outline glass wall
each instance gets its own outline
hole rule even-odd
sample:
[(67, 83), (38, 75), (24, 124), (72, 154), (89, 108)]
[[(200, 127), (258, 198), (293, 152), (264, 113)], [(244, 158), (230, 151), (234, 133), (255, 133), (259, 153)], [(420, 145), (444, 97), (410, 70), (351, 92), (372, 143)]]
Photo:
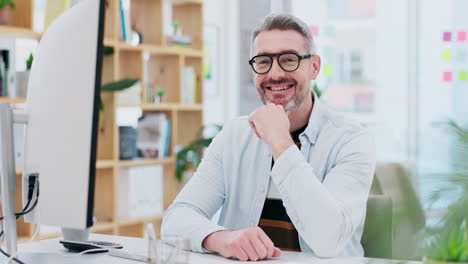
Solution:
[[(468, 10), (468, 0), (427, 0), (421, 1), (391, 0), (296, 0), (283, 2), (284, 11), (296, 15), (308, 24), (316, 40), (319, 54), (322, 58), (322, 68), (319, 77), (314, 84), (323, 92), (322, 100), (335, 109), (350, 117), (358, 120), (373, 131), (377, 145), (377, 158), (379, 163), (396, 162), (403, 164), (407, 170), (425, 208), (429, 209), (429, 196), (453, 169), (454, 153), (457, 143), (444, 125), (450, 119), (464, 126), (468, 121), (468, 18), (463, 10)], [(240, 112), (247, 115), (255, 105), (241, 102), (252, 102), (256, 99), (254, 91), (244, 92), (240, 90)], [(241, 62), (241, 78), (244, 89), (252, 89), (251, 74)], [(240, 21), (253, 23), (254, 19), (244, 19), (241, 13)], [(245, 26), (241, 26), (241, 34), (248, 36)], [(246, 41), (240, 41), (246, 48), (243, 53), (248, 54)], [(444, 208), (445, 204), (440, 202), (435, 208)], [(265, 10), (269, 10), (271, 4), (265, 4)]]

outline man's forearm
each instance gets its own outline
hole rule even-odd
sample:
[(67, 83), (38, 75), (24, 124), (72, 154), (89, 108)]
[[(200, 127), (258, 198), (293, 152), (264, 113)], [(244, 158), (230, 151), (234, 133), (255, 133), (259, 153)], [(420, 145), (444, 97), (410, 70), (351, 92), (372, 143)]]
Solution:
[(195, 252), (206, 253), (202, 246), (202, 243), (209, 234), (225, 229), (224, 227), (214, 224), (208, 219), (193, 208), (186, 206), (175, 204), (169, 208), (164, 217), (161, 230), (162, 237), (167, 236), (178, 236), (190, 239), (190, 249)]

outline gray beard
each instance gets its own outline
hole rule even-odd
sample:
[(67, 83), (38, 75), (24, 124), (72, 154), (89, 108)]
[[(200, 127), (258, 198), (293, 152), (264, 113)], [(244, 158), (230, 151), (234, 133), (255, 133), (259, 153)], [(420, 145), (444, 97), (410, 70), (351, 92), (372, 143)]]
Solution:
[[(293, 100), (288, 101), (288, 103), (284, 106), (283, 107), (286, 112), (292, 111), (296, 111), (299, 107), (304, 101), (307, 97), (308, 92), (306, 89), (303, 95), (297, 96), (294, 97)], [(261, 99), (264, 105), (268, 104), (269, 103), (266, 99), (264, 95), (263, 96), (262, 94)]]

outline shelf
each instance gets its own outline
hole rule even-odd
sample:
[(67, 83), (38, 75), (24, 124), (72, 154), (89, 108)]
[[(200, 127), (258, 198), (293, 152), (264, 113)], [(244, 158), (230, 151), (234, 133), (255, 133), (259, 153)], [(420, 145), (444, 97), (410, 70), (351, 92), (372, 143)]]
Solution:
[(142, 224), (146, 222), (157, 221), (158, 221), (162, 220), (163, 216), (162, 215), (158, 215), (156, 216), (144, 217), (136, 219), (124, 220), (119, 220), (118, 223), (121, 226), (126, 226)]
[(16, 98), (4, 97), (0, 97), (0, 102), (7, 102), (16, 104), (17, 103), (26, 103), (26, 98)]
[(100, 222), (102, 223), (97, 223), (92, 227), (91, 232), (100, 232), (109, 230), (114, 228), (114, 223), (110, 222)]
[(169, 111), (173, 110), (192, 111), (202, 111), (203, 109), (203, 105), (199, 104), (190, 104), (192, 105), (186, 104), (143, 104), (139, 105), (118, 105), (118, 107), (138, 108), (142, 108), (143, 111)]
[(173, 110), (183, 110), (188, 111), (190, 110), (195, 111), (199, 111), (203, 109), (203, 106), (200, 104), (195, 104), (191, 105), (185, 104), (144, 104), (140, 107), (145, 111), (154, 111)]
[(113, 168), (115, 165), (115, 161), (111, 160), (97, 160), (96, 163), (96, 168), (100, 169), (107, 168)]
[(143, 166), (150, 165), (159, 165), (170, 164), (175, 163), (175, 159), (172, 157), (168, 157), (170, 158), (158, 159), (141, 159), (127, 160), (129, 161), (124, 160), (118, 161), (118, 166), (121, 167)]
[(135, 46), (130, 45), (128, 43), (110, 40), (105, 40), (103, 45), (115, 47), (121, 50), (130, 51), (144, 51), (156, 54), (173, 55), (181, 55), (189, 57), (199, 57), (199, 58), (203, 57), (203, 53), (201, 50), (197, 50), (190, 47), (178, 47), (180, 46), (168, 47), (160, 46), (148, 44), (142, 44)]
[(60, 233), (56, 233), (54, 234), (50, 234), (37, 236), (35, 240), (46, 240), (50, 239), (57, 238), (61, 237), (63, 235)]
[(176, 5), (195, 4), (202, 4), (203, 2), (203, 0), (170, 0), (171, 4)]
[(26, 236), (18, 236), (18, 241), (21, 242), (25, 242), (30, 240), (30, 237)]
[(176, 107), (176, 110), (189, 111), (202, 111), (203, 109), (203, 105), (199, 104), (181, 104)]
[(10, 26), (0, 26), (0, 34), (7, 34), (11, 35), (15, 37), (23, 37), (39, 39), (42, 37), (42, 33), (38, 33), (30, 29), (18, 27)]

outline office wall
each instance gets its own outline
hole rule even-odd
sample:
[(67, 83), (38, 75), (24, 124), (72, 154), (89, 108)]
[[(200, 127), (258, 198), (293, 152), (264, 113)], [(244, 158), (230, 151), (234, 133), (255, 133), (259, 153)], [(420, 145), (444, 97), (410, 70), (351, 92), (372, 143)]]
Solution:
[(214, 70), (218, 72), (215, 92), (210, 91), (210, 93), (205, 92), (204, 97), (204, 124), (210, 124), (215, 123), (222, 124), (226, 121), (238, 116), (239, 108), (239, 26), (239, 0), (204, 0), (204, 15), (205, 31), (218, 32), (217, 54), (215, 55), (219, 66)]

